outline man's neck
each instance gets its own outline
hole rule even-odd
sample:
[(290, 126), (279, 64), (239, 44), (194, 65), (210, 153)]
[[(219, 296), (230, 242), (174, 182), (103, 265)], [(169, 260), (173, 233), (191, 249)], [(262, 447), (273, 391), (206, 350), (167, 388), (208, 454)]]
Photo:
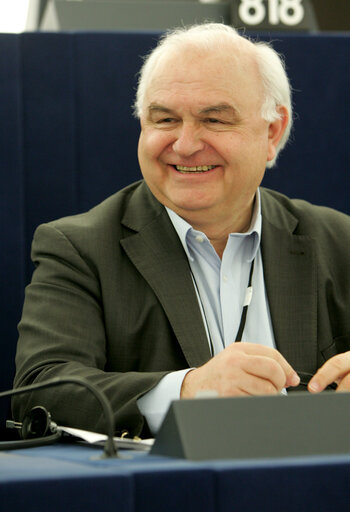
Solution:
[(207, 222), (201, 218), (196, 222), (196, 219), (191, 219), (183, 217), (195, 230), (203, 232), (207, 236), (214, 248), (220, 258), (222, 258), (223, 253), (227, 243), (228, 237), (230, 233), (242, 233), (247, 232), (251, 224), (252, 215), (254, 203), (254, 199), (249, 208), (247, 208), (245, 212), (241, 212), (240, 215), (233, 219), (221, 219), (214, 221), (211, 220)]
[(250, 217), (249, 221), (243, 229), (228, 230), (223, 236), (216, 237), (212, 237), (208, 235), (205, 231), (203, 231), (207, 236), (219, 257), (222, 259), (222, 256), (226, 246), (229, 234), (234, 232), (237, 233), (244, 233), (248, 231), (250, 225), (250, 221), (251, 219)]

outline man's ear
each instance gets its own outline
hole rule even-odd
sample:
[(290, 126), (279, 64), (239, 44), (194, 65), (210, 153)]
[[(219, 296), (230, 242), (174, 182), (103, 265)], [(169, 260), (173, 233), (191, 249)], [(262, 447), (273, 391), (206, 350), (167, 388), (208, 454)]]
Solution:
[(274, 159), (276, 155), (276, 148), (284, 133), (288, 124), (289, 116), (287, 108), (284, 106), (278, 106), (276, 109), (280, 117), (274, 121), (269, 124), (268, 139), (268, 148), (267, 161), (270, 161)]

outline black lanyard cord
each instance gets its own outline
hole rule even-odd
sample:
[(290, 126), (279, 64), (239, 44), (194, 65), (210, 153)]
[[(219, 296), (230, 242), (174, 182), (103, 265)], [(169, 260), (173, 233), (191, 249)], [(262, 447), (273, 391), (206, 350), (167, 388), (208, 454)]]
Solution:
[(250, 271), (247, 289), (246, 291), (246, 295), (243, 307), (242, 312), (240, 323), (237, 334), (235, 340), (235, 342), (240, 342), (242, 338), (243, 333), (246, 322), (247, 314), (249, 305), (251, 300), (252, 292), (252, 278), (253, 276), (255, 259), (253, 259), (251, 266)]
[[(246, 322), (248, 309), (251, 300), (252, 292), (252, 281), (254, 269), (255, 257), (251, 264), (247, 288), (239, 326), (237, 334), (234, 342), (240, 342), (242, 337)], [(193, 282), (201, 305), (201, 309), (203, 313), (206, 328), (208, 336), (211, 354), (214, 355), (214, 349), (208, 322), (204, 306), (201, 297), (197, 283), (193, 273), (191, 267), (189, 266)]]

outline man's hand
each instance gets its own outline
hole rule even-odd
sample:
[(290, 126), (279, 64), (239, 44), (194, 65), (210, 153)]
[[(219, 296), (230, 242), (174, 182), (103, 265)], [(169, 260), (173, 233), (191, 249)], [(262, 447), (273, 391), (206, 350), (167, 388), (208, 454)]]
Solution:
[(324, 390), (330, 383), (337, 382), (337, 391), (350, 391), (350, 351), (336, 355), (331, 358), (321, 367), (310, 381), (308, 385), (308, 390), (311, 392), (319, 392)]
[(268, 395), (280, 393), (284, 387), (295, 386), (301, 381), (295, 371), (278, 351), (272, 348), (252, 343), (233, 343), (224, 350), (202, 366), (189, 372), (182, 383), (181, 398), (194, 398), (199, 391), (215, 390), (221, 397), (245, 395)]

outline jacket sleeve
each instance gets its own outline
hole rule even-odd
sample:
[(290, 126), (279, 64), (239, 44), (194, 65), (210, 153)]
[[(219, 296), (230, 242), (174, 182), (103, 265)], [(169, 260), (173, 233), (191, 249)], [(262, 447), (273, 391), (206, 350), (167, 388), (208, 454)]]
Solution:
[[(168, 371), (110, 371), (107, 360), (109, 351), (105, 325), (105, 317), (98, 271), (92, 262), (75, 247), (64, 233), (53, 225), (49, 224), (37, 228), (32, 247), (32, 258), (36, 266), (31, 283), (26, 290), (22, 319), (19, 325), (19, 339), (17, 349), (15, 387), (41, 382), (58, 376), (79, 376), (88, 380), (105, 394), (112, 406), (116, 432), (127, 430), (133, 435), (149, 435), (147, 424), (137, 406), (137, 399), (152, 389)], [(61, 387), (51, 388), (15, 397), (13, 401), (13, 416), (19, 420), (35, 405), (44, 405), (57, 423), (103, 432), (106, 427), (99, 406), (89, 391), (77, 386), (68, 384)]]

